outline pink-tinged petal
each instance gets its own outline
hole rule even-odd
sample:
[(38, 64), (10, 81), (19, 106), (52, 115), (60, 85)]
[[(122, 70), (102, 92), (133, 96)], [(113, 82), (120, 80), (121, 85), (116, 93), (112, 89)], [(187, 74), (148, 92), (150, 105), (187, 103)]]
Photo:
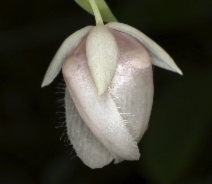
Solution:
[(148, 53), (143, 45), (138, 41), (134, 38), (124, 33), (121, 33), (117, 31), (111, 30), (116, 38), (118, 45), (121, 50), (121, 54), (119, 58), (119, 61), (115, 75), (111, 83), (110, 88), (110, 93), (119, 111), (123, 118), (128, 129), (136, 142), (139, 142), (145, 131), (147, 129), (152, 106), (154, 90), (153, 83), (152, 64)]
[[(123, 33), (117, 31), (111, 30), (115, 37), (117, 41), (118, 46), (121, 52), (116, 72), (110, 87), (110, 93), (117, 107), (119, 112), (123, 118), (126, 126), (136, 142), (140, 141), (144, 133), (147, 129), (152, 107), (153, 97), (154, 90), (153, 83), (152, 67), (149, 55), (145, 48), (139, 41), (132, 37)], [(118, 163), (122, 161), (122, 159), (116, 159), (114, 163)]]
[(128, 25), (120, 23), (115, 22), (111, 22), (113, 23), (109, 23), (105, 25), (110, 28), (118, 31), (123, 32), (132, 36), (137, 39), (145, 46), (149, 53), (151, 58), (152, 64), (153, 64), (162, 68), (176, 72), (182, 75), (182, 73), (178, 66), (177, 66), (173, 60), (166, 51), (162, 48), (156, 43), (144, 34), (138, 30)]
[(43, 87), (49, 85), (59, 73), (62, 67), (62, 65), (65, 60), (74, 50), (79, 44), (83, 38), (87, 35), (93, 26), (88, 26), (86, 27), (81, 29), (77, 31), (71, 35), (67, 38), (65, 40), (60, 47), (50, 64), (48, 68), (44, 78), (41, 86)]

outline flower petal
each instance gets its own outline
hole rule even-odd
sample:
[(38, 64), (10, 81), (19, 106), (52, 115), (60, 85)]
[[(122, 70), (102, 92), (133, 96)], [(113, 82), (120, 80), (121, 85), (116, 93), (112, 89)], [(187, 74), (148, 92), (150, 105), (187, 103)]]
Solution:
[(109, 86), (116, 70), (117, 62), (119, 55), (118, 47), (116, 43), (115, 39), (111, 32), (108, 29), (108, 28), (103, 25), (98, 25), (93, 28), (89, 33), (86, 43), (86, 53), (89, 67), (98, 91), (98, 96), (102, 95), (107, 89)]
[(152, 106), (153, 96), (153, 83), (152, 66), (150, 60), (149, 54), (141, 43), (134, 38), (124, 33), (112, 30), (113, 33), (117, 41), (119, 47), (120, 53), (119, 63), (118, 63), (116, 72), (110, 86), (110, 93), (120, 113), (123, 118), (128, 129), (131, 135), (132, 135), (136, 142), (139, 142), (144, 133), (147, 129)]
[(93, 26), (88, 26), (86, 27), (81, 29), (77, 31), (71, 35), (64, 41), (54, 57), (49, 66), (46, 73), (43, 81), (41, 87), (43, 87), (50, 84), (58, 74), (60, 71), (62, 67), (62, 65), (65, 60), (78, 45), (82, 39), (86, 36)]
[(115, 104), (112, 98), (109, 93), (105, 93), (98, 99), (96, 88), (89, 69), (87, 63), (86, 55), (83, 56), (82, 53), (85, 53), (85, 40), (80, 47), (76, 51), (72, 56), (67, 59), (63, 66), (63, 75), (69, 91), (77, 109), (82, 118), (87, 125), (93, 133), (102, 143), (115, 158), (121, 158), (127, 160), (138, 160), (140, 156), (137, 144), (132, 137), (127, 129), (123, 120), (119, 113)]
[(162, 68), (176, 72), (180, 74), (182, 74), (181, 70), (178, 67), (173, 60), (167, 53), (164, 49), (163, 49), (156, 43), (144, 34), (138, 30), (128, 25), (120, 23), (112, 22), (105, 25), (110, 28), (118, 31), (123, 32), (132, 36), (140, 41), (145, 46), (149, 53), (153, 64)]
[(80, 116), (73, 102), (67, 89), (66, 88), (65, 99), (66, 119), (67, 133), (72, 144), (76, 152), (78, 157), (83, 161), (83, 163), (91, 168), (101, 168), (106, 165), (110, 163), (114, 158), (112, 154), (108, 151), (102, 143), (98, 140), (87, 126)]
[[(127, 34), (110, 29), (114, 36), (118, 45), (120, 54), (119, 60), (116, 72), (110, 86), (110, 93), (117, 107), (119, 112), (123, 119), (127, 128), (134, 139), (137, 143), (140, 141), (148, 127), (148, 124), (151, 112), (152, 105), (153, 99), (153, 83), (152, 66), (149, 55), (147, 51), (143, 45), (135, 38)], [(118, 163), (122, 161), (121, 159), (115, 159), (115, 163)]]

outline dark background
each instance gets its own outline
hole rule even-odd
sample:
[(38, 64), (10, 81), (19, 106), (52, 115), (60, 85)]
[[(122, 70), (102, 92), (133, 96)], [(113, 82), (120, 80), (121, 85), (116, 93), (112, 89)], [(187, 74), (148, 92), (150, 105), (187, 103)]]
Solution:
[(61, 73), (51, 85), (41, 90), (40, 86), (47, 68), (56, 51), (64, 39), (78, 29), (94, 23), (94, 18), (82, 9), (72, 0), (0, 0), (0, 7), (0, 149), (0, 184), (33, 184), (37, 183), (46, 184), (91, 183), (160, 183), (206, 184), (212, 182), (212, 67), (212, 0), (206, 0), (159, 0), (106, 0), (119, 21), (136, 27), (153, 39), (169, 53), (185, 74), (182, 76), (154, 66), (154, 73), (155, 93), (152, 113), (148, 130), (139, 145), (142, 158), (138, 161), (132, 162), (126, 161), (117, 165), (111, 164), (101, 169), (92, 170), (83, 164), (72, 149), (65, 137), (59, 140), (65, 128), (56, 129), (64, 119), (63, 108), (57, 106), (56, 100), (62, 98), (63, 94), (54, 94), (61, 91), (55, 88), (63, 82)]

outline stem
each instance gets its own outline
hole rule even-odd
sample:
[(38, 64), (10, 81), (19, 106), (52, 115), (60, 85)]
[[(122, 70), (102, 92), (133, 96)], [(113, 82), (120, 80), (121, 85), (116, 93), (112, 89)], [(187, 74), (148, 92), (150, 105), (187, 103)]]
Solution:
[(104, 25), (102, 18), (97, 5), (96, 4), (95, 0), (89, 0), (91, 6), (94, 13), (94, 14), (96, 21), (96, 25)]

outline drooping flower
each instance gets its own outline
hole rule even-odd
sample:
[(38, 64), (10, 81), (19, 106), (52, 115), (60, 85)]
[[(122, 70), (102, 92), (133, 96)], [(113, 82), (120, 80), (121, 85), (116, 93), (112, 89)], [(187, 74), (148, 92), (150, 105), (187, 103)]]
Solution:
[(138, 160), (140, 156), (139, 150), (137, 145), (147, 128), (151, 111), (153, 96), (152, 64), (178, 73), (183, 74), (169, 55), (157, 44), (141, 32), (134, 28), (125, 24), (114, 22), (104, 25), (97, 7), (94, 0), (90, 0), (95, 15), (97, 26), (88, 26), (74, 33), (65, 40), (56, 54), (47, 71), (42, 84), (42, 87), (50, 84), (62, 69), (63, 74), (67, 88), (65, 95), (65, 102), (67, 130), (71, 143), (75, 149), (77, 154), (86, 165), (92, 168), (100, 168), (108, 164), (114, 159), (116, 163), (126, 160)]

